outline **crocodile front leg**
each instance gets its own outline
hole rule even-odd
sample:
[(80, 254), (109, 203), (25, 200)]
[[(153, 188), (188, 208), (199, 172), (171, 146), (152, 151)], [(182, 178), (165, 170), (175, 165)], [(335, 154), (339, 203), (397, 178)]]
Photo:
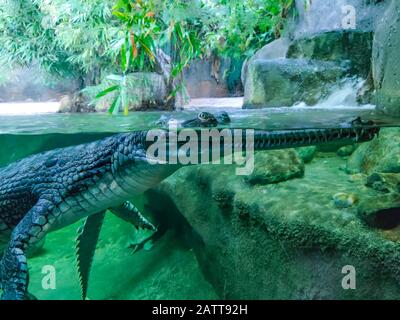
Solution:
[(40, 199), (37, 203), (25, 216), (16, 227), (13, 231), (9, 244), (3, 255), (0, 266), (0, 270), (3, 292), (2, 299), (7, 300), (21, 300), (28, 299), (29, 295), (27, 291), (28, 285), (28, 270), (26, 254), (28, 249), (33, 245), (37, 244), (46, 234), (52, 221), (56, 218), (50, 213), (54, 206), (51, 201), (44, 199)]
[(145, 229), (153, 231), (157, 231), (157, 228), (141, 214), (139, 210), (129, 201), (125, 201), (121, 206), (109, 208), (109, 209), (113, 214), (122, 219), (133, 225), (137, 228)]

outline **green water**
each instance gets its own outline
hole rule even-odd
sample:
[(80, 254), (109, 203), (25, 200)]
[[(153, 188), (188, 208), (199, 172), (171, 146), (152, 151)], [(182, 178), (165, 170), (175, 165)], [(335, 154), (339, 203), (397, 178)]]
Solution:
[[(338, 192), (352, 193), (356, 188), (359, 200), (368, 201), (382, 195), (378, 192), (370, 189), (340, 169), (347, 164), (348, 156), (338, 157), (335, 150), (321, 150), (312, 162), (305, 164), (305, 177), (272, 184), (249, 186), (243, 178), (233, 177), (229, 168), (184, 168), (162, 185), (158, 192), (171, 193), (171, 199), (163, 203), (158, 195), (151, 193), (130, 200), (155, 223), (167, 223), (166, 234), (151, 247), (134, 254), (126, 247), (142, 237), (132, 226), (108, 214), (100, 236), (91, 274), (88, 297), (92, 299), (183, 299), (254, 298), (259, 299), (302, 298), (306, 299), (331, 298), (368, 298), (372, 289), (362, 284), (363, 291), (356, 293), (341, 291), (332, 284), (331, 295), (321, 291), (317, 279), (350, 256), (324, 241), (339, 241), (340, 237), (352, 237), (365, 231), (366, 246), (377, 237), (395, 242), (400, 238), (400, 230), (389, 234), (379, 230), (368, 229), (357, 218), (356, 208), (340, 209), (332, 207), (332, 195)], [(94, 114), (70, 115), (0, 116), (0, 166), (41, 151), (92, 141), (114, 133), (153, 128), (161, 115), (170, 115), (164, 112), (133, 113), (126, 117)], [(40, 299), (80, 299), (80, 290), (75, 261), (75, 241), (78, 223), (47, 236), (45, 246), (29, 259), (30, 275), (30, 292)], [(359, 116), (366, 120), (370, 119), (389, 127), (399, 124), (397, 120), (380, 116), (368, 109), (332, 110), (228, 110), (232, 120), (231, 127), (272, 129), (326, 127), (341, 125)], [(277, 224), (292, 226), (292, 218), (300, 225), (327, 225), (335, 236), (316, 239), (316, 243), (322, 243), (322, 252), (305, 244), (293, 245), (291, 236), (270, 235), (272, 229), (262, 231), (251, 222), (237, 224), (236, 209), (228, 209), (239, 202), (244, 206), (257, 206), (245, 214), (257, 216), (260, 209), (262, 219), (283, 219)], [(49, 265), (56, 269), (56, 289), (44, 289), (42, 283), (44, 276), (42, 268)], [(380, 275), (373, 279), (366, 268), (361, 271), (362, 277), (370, 279), (375, 286), (391, 282)], [(183, 120), (191, 118), (197, 114), (197, 110), (170, 114), (176, 119)], [(235, 204), (228, 202), (222, 206), (220, 201), (231, 192), (235, 193)], [(387, 287), (387, 297), (396, 297), (399, 292), (394, 284)], [(368, 263), (368, 256), (363, 261), (358, 250), (355, 258), (358, 264)], [(308, 275), (313, 270), (317, 273), (316, 279)], [(341, 275), (339, 270), (333, 279), (339, 279)], [(341, 229), (346, 230), (347, 234), (340, 235)], [(186, 189), (188, 194), (179, 193)], [(260, 277), (264, 280), (258, 285)]]
[[(131, 113), (127, 116), (111, 116), (107, 114), (44, 114), (38, 115), (0, 116), (0, 134), (14, 134), (39, 135), (53, 133), (71, 134), (76, 133), (95, 133), (104, 132), (113, 133), (154, 128), (158, 119), (162, 116), (170, 116), (178, 120), (185, 120), (195, 118), (200, 110), (194, 110), (171, 113), (167, 112), (137, 112)], [(280, 128), (325, 127), (338, 125), (360, 116), (366, 120), (371, 119), (389, 124), (393, 122), (393, 119), (376, 114), (373, 110), (360, 108), (342, 109), (318, 109), (307, 107), (309, 108), (284, 108), (253, 110), (223, 109), (228, 112), (232, 121), (229, 126), (233, 127), (269, 129)], [(217, 112), (219, 109), (202, 108), (201, 111)]]

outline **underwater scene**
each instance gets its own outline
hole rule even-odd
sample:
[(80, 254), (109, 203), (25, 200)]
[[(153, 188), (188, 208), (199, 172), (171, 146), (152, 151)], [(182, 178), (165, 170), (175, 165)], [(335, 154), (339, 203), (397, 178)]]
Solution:
[(0, 239), (0, 292), (2, 300), (398, 300), (400, 295), (400, 68), (397, 58), (400, 47), (400, 3), (395, 0), (372, 1), (356, 0), (282, 0), (234, 1), (204, 0), (78, 1), (0, 0)]

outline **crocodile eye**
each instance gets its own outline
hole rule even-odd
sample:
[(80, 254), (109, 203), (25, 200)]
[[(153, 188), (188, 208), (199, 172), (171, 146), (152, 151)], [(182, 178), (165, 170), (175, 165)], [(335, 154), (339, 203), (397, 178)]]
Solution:
[(200, 113), (199, 113), (198, 117), (200, 118), (198, 119), (205, 120), (208, 118), (207, 113), (203, 112), (202, 112)]

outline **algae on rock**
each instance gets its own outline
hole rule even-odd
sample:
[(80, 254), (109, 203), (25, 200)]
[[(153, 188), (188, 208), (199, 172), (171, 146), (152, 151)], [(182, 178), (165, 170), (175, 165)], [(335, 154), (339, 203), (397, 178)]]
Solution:
[[(202, 166), (182, 169), (162, 183), (156, 190), (171, 202), (186, 219), (201, 240), (195, 248), (196, 255), (205, 276), (211, 283), (221, 298), (238, 299), (388, 299), (399, 297), (400, 291), (399, 285), (400, 244), (387, 238), (397, 238), (397, 230), (382, 232), (366, 225), (359, 212), (361, 203), (369, 203), (374, 208), (374, 201), (381, 193), (365, 185), (364, 179), (350, 179), (345, 172), (338, 170), (346, 161), (336, 156), (316, 160), (306, 166), (304, 177), (265, 185), (250, 185), (241, 177), (235, 176), (233, 166), (214, 167)], [(351, 264), (357, 269), (357, 290), (342, 290), (342, 267)], [(357, 200), (349, 207), (338, 209), (332, 199), (337, 192), (354, 195)], [(151, 199), (162, 205), (153, 195)]]
[(259, 185), (276, 183), (295, 178), (301, 178), (304, 174), (304, 163), (295, 150), (290, 149), (288, 150), (283, 150), (259, 152), (255, 154), (255, 158), (254, 160), (257, 165), (255, 166), (254, 170), (250, 175), (245, 177), (246, 181), (253, 185), (261, 184)]
[(375, 172), (390, 173), (400, 173), (400, 128), (387, 128), (380, 131), (379, 137), (378, 137), (371, 141), (360, 145), (356, 151), (350, 157), (347, 164), (347, 171), (351, 173), (358, 173), (360, 172), (370, 174)]

